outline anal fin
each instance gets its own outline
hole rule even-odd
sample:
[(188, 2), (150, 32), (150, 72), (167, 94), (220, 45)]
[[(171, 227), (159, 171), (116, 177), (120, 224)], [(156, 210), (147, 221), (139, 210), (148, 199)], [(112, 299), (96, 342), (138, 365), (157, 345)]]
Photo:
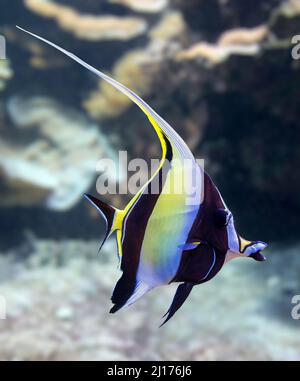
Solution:
[(184, 303), (187, 298), (189, 295), (194, 285), (193, 283), (184, 283), (179, 285), (176, 292), (171, 305), (169, 309), (165, 315), (163, 317), (167, 316), (166, 320), (159, 326), (162, 327), (168, 320), (172, 319), (171, 318)]
[(201, 244), (201, 241), (190, 241), (192, 242), (187, 242), (184, 244), (179, 245), (178, 248), (179, 248), (183, 251), (193, 250)]

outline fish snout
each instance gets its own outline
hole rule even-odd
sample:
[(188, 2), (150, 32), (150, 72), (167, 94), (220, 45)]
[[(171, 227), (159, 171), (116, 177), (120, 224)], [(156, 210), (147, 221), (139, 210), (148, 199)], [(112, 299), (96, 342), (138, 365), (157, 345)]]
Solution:
[(262, 252), (256, 252), (258, 253), (251, 254), (248, 256), (256, 260), (257, 261), (265, 261), (268, 259), (262, 254), (260, 253)]
[(254, 259), (257, 261), (266, 261), (267, 258), (260, 252), (262, 251), (268, 246), (267, 243), (259, 241), (255, 241), (257, 242), (253, 242), (244, 248), (244, 253), (245, 255)]

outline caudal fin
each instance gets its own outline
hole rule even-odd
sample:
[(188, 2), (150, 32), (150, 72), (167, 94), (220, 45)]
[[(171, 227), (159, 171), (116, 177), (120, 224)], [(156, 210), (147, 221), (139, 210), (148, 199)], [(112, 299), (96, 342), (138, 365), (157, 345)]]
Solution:
[(104, 238), (100, 247), (99, 250), (100, 251), (104, 244), (107, 239), (114, 230), (116, 230), (114, 224), (114, 220), (116, 215), (117, 209), (102, 201), (93, 196), (85, 194), (85, 198), (93, 204), (102, 215), (104, 217), (106, 224), (106, 232)]

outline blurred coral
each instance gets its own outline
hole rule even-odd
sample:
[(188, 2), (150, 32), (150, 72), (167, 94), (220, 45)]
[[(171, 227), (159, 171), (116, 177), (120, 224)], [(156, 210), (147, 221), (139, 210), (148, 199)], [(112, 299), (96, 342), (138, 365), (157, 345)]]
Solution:
[(266, 26), (260, 26), (251, 29), (241, 28), (230, 30), (223, 33), (215, 44), (204, 42), (197, 43), (191, 47), (178, 53), (177, 58), (179, 60), (192, 60), (198, 58), (204, 58), (213, 64), (217, 64), (224, 61), (231, 55), (255, 55), (260, 51), (259, 43), (267, 36), (268, 30)]
[[(185, 25), (181, 15), (177, 12), (173, 12), (163, 17), (159, 24), (152, 29), (149, 34), (150, 38), (149, 44), (142, 49), (138, 49), (130, 51), (120, 58), (115, 65), (112, 71), (112, 77), (120, 82), (141, 96), (146, 96), (151, 91), (153, 80), (160, 67), (160, 63), (165, 59), (166, 51), (172, 48), (171, 41), (183, 38), (185, 30)], [(99, 90), (93, 91), (90, 96), (84, 104), (86, 109), (90, 115), (96, 118), (106, 118), (115, 117), (119, 115), (132, 105), (132, 101), (118, 92), (109, 84), (99, 81)]]
[(5, 87), (6, 81), (7, 81), (13, 77), (13, 73), (12, 69), (8, 60), (0, 60), (0, 91), (5, 89)]
[[(127, 53), (117, 62), (113, 69), (112, 77), (139, 94), (143, 95), (149, 91), (151, 80), (145, 73), (145, 65), (152, 63), (152, 57), (146, 49), (144, 50), (138, 50)], [(115, 117), (119, 115), (132, 105), (132, 101), (116, 90), (109, 84), (99, 81), (99, 90), (92, 91), (88, 99), (84, 102), (84, 106), (88, 112), (92, 117), (100, 119), (102, 118)]]
[(213, 64), (217, 64), (222, 62), (227, 59), (231, 55), (256, 55), (259, 51), (259, 47), (256, 45), (248, 46), (236, 45), (224, 47), (210, 44), (205, 42), (196, 44), (190, 48), (181, 52), (177, 56), (177, 60), (193, 60), (199, 58), (203, 58), (207, 60)]
[(275, 8), (272, 12), (270, 19), (270, 28), (273, 34), (278, 38), (282, 40), (286, 38), (289, 42), (293, 35), (299, 35), (300, 11), (300, 0), (283, 0), (278, 8)]
[(9, 44), (21, 46), (24, 50), (30, 54), (29, 62), (32, 67), (36, 69), (42, 70), (46, 70), (57, 67), (62, 67), (66, 65), (66, 61), (64, 57), (53, 54), (53, 50), (46, 46), (36, 41), (29, 39), (25, 35), (20, 33), (14, 26), (6, 26), (1, 29), (5, 35), (6, 39)]
[(177, 11), (170, 11), (162, 17), (159, 23), (149, 32), (150, 38), (153, 44), (158, 44), (159, 41), (172, 42), (173, 39), (181, 41), (186, 38), (187, 30), (186, 24), (183, 18), (181, 13)]
[(168, 0), (108, 0), (110, 3), (123, 5), (133, 10), (133, 11), (145, 13), (156, 13), (160, 12), (167, 7), (168, 3)]
[(144, 33), (147, 29), (147, 25), (144, 19), (133, 17), (120, 17), (112, 15), (98, 16), (85, 14), (81, 14), (73, 8), (58, 4), (51, 0), (25, 0), (25, 5), (33, 12), (37, 13), (38, 15), (56, 20), (61, 28), (72, 33), (80, 39), (95, 41), (106, 40), (128, 40)]
[(80, 114), (72, 110), (67, 109), (50, 98), (37, 97), (25, 98), (13, 97), (8, 104), (8, 112), (15, 126), (19, 129), (19, 133), (32, 135), (31, 144), (24, 146), (10, 142), (2, 142), (0, 161), (2, 186), (0, 202), (2, 206), (21, 205), (35, 205), (44, 202), (48, 208), (56, 210), (66, 210), (75, 205), (82, 196), (90, 187), (96, 175), (96, 161), (104, 156), (117, 160), (116, 155), (109, 142), (99, 131), (98, 126), (92, 125)]
[(240, 28), (229, 30), (223, 33), (220, 37), (218, 41), (218, 45), (222, 46), (243, 45), (251, 45), (259, 43), (266, 37), (268, 32), (268, 28), (264, 25), (253, 28)]

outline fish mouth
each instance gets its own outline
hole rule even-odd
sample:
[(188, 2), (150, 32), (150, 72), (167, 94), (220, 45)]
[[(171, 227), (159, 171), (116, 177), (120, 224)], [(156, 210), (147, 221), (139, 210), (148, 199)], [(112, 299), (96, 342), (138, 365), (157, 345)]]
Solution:
[(248, 255), (250, 257), (256, 260), (257, 261), (265, 261), (267, 260), (266, 256), (261, 253), (261, 251), (265, 249), (268, 245), (268, 244), (264, 242), (258, 241), (252, 246), (257, 250), (254, 250), (254, 252)]
[(259, 251), (256, 252), (249, 255), (249, 257), (250, 257), (257, 261), (261, 261), (262, 262), (267, 260), (266, 256), (264, 255)]
[(260, 241), (256, 241), (252, 246), (251, 248), (253, 252), (247, 255), (257, 261), (265, 261), (268, 259), (260, 252), (263, 251), (268, 245), (268, 244), (264, 242)]

